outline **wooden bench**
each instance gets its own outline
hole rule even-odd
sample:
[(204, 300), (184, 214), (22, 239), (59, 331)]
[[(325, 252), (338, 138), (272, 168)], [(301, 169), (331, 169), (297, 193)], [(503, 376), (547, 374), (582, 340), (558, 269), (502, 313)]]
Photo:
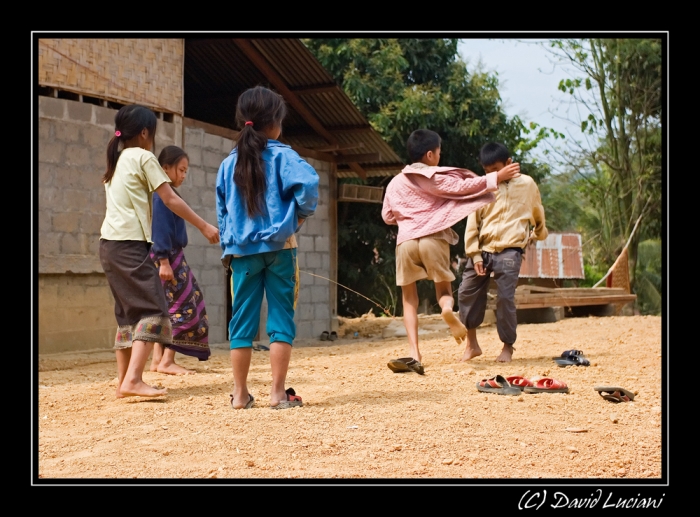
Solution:
[[(516, 288), (515, 301), (517, 309), (531, 309), (553, 307), (569, 307), (617, 304), (621, 306), (636, 300), (636, 295), (627, 293), (624, 288), (609, 288), (605, 287), (593, 288), (551, 288), (528, 285), (521, 285)], [(487, 309), (495, 310), (497, 295), (495, 290), (491, 289), (488, 294)]]

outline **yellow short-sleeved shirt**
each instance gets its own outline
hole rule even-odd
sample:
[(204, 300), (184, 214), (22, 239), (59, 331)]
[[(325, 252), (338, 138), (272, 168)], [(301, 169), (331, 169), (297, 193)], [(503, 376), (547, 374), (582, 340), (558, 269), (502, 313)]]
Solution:
[(139, 147), (133, 147), (122, 150), (118, 159), (113, 177), (105, 186), (106, 200), (106, 213), (101, 229), (101, 238), (108, 240), (135, 240), (151, 242), (152, 194), (163, 183), (170, 183), (170, 179), (161, 167), (155, 155), (151, 152)]

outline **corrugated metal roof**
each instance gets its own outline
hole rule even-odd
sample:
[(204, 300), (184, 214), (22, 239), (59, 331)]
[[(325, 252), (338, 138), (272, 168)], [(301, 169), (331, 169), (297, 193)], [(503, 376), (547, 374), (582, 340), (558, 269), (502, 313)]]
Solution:
[[(257, 85), (268, 86), (284, 96), (289, 109), (280, 140), (291, 145), (335, 156), (339, 177), (359, 177), (358, 169), (368, 176), (391, 176), (397, 174), (405, 165), (391, 148), (373, 128), (321, 64), (298, 38), (264, 38), (248, 39), (226, 38), (185, 38), (184, 110), (186, 117), (236, 130), (235, 113), (237, 98), (244, 90)], [(350, 155), (357, 155), (355, 162)]]
[(582, 252), (581, 235), (577, 233), (550, 233), (544, 241), (538, 241), (526, 249), (521, 266), (519, 277), (524, 278), (585, 279)]

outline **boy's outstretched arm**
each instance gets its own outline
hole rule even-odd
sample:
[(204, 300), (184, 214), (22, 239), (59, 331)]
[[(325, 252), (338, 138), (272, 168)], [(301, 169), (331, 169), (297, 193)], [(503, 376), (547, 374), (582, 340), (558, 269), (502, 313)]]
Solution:
[(398, 224), (391, 208), (391, 205), (386, 195), (385, 196), (381, 213), (383, 219), (386, 224), (392, 225), (396, 225)]

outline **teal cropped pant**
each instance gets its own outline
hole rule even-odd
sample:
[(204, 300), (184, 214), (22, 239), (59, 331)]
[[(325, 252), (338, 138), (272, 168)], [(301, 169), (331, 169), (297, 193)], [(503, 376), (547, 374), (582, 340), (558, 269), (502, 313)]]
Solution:
[(296, 332), (294, 317), (298, 295), (299, 275), (296, 248), (232, 258), (231, 265), (232, 318), (229, 323), (230, 348), (252, 347), (252, 343), (258, 333), (263, 293), (266, 298), (268, 311), (266, 329), (270, 342), (285, 342), (292, 345)]

